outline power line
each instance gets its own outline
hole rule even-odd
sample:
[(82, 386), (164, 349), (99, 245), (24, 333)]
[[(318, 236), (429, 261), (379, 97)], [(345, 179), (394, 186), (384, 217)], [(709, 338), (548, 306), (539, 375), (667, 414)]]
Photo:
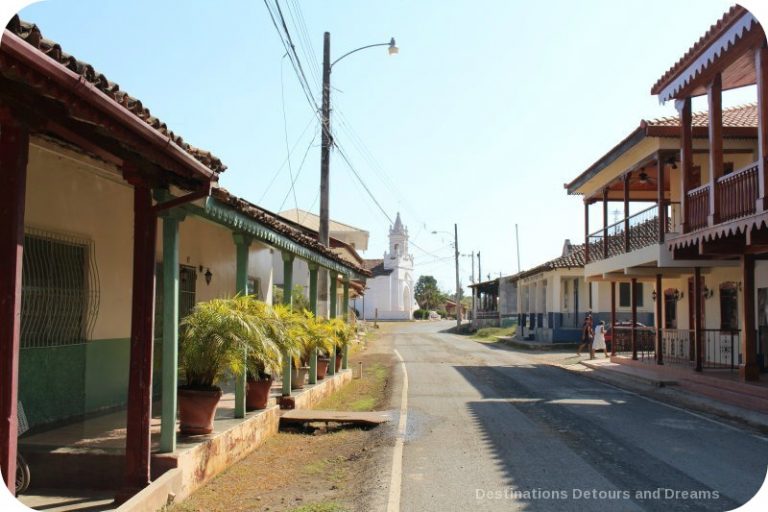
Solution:
[(298, 205), (296, 201), (295, 190), (295, 184), (298, 180), (302, 170), (307, 157), (310, 150), (313, 146), (313, 144), (317, 137), (317, 130), (314, 136), (307, 148), (303, 156), (296, 174), (295, 178), (292, 177), (292, 181), (291, 186), (282, 203), (278, 211), (282, 211), (282, 209), (292, 190), (294, 196), (294, 200), (296, 204), (296, 208), (298, 211)]
[(287, 157), (283, 161), (273, 175), (258, 202), (261, 203), (266, 196), (269, 191), (277, 178), (279, 174), (288, 162), (290, 157), (295, 150), (304, 135), (310, 127), (315, 120), (316, 122), (315, 116), (312, 116), (309, 121), (304, 128), (291, 149)]
[[(282, 111), (284, 123), (284, 136), (287, 155), (290, 180), (289, 194), (293, 191), (294, 204), (296, 209), (298, 209), (298, 204), (294, 185), (295, 183), (293, 176), (293, 172), (290, 158), (290, 154), (288, 138), (287, 121), (285, 106), (284, 81), (284, 66), (283, 64), (284, 60), (281, 60), (280, 72), (281, 92)], [(281, 207), (278, 211), (282, 210), (282, 204)], [(309, 150), (308, 146), (307, 153)]]

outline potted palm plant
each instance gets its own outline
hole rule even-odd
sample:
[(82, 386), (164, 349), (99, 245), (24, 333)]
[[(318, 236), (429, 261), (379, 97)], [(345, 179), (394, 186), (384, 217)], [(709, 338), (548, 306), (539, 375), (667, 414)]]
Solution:
[[(307, 365), (312, 354), (316, 350), (318, 354), (318, 379), (320, 379), (320, 367), (323, 360), (328, 361), (328, 358), (321, 357), (321, 354), (329, 354), (333, 347), (332, 331), (329, 328), (328, 322), (317, 318), (309, 312), (305, 311), (302, 316), (302, 326), (304, 331), (303, 344), (296, 362), (303, 366)], [(327, 364), (325, 364), (323, 369), (327, 370)], [(325, 377), (324, 371), (321, 378)], [(303, 380), (301, 384), (303, 387)]]
[(340, 318), (337, 317), (329, 320), (329, 328), (333, 336), (333, 340), (336, 347), (336, 352), (335, 369), (337, 373), (340, 369), (343, 358), (343, 352), (349, 345), (354, 338), (355, 334), (355, 328)]
[(269, 398), (269, 394), (273, 381), (273, 375), (279, 371), (282, 362), (281, 343), (283, 336), (283, 325), (274, 309), (265, 303), (249, 296), (236, 299), (241, 307), (245, 310), (250, 320), (255, 323), (257, 328), (253, 329), (248, 349), (246, 381), (247, 385), (246, 400), (246, 410), (256, 410), (266, 408)]
[(307, 360), (304, 356), (307, 334), (304, 315), (297, 313), (290, 307), (286, 305), (278, 305), (273, 307), (279, 328), (277, 334), (277, 343), (283, 353), (283, 357), (288, 357), (292, 363), (291, 366), (291, 377), (292, 389), (299, 389), (303, 387), (309, 368), (306, 364)]
[(244, 354), (254, 336), (255, 325), (249, 318), (247, 312), (235, 304), (232, 299), (216, 299), (197, 304), (191, 314), (182, 321), (181, 328), (179, 362), (185, 379), (185, 384), (180, 386), (178, 396), (181, 433), (187, 435), (207, 434), (213, 432), (213, 421), (218, 403), (222, 395), (222, 389), (217, 385), (226, 374), (241, 375), (246, 369)]

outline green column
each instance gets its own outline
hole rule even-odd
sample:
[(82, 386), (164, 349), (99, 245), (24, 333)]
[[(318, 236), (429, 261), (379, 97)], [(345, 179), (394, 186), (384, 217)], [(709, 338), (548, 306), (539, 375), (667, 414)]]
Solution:
[[(248, 283), (248, 268), (249, 250), (252, 239), (249, 235), (234, 232), (233, 236), (236, 247), (236, 264), (235, 293), (239, 295), (246, 295)], [(235, 392), (234, 418), (244, 418), (246, 411), (246, 385), (247, 376), (245, 371), (242, 374), (236, 377)], [(244, 356), (247, 360), (247, 351)]]
[[(337, 285), (338, 273), (334, 271), (329, 271), (329, 318), (336, 318), (337, 314)], [(336, 349), (335, 345), (330, 355), (330, 362), (328, 372), (329, 375), (335, 375), (335, 367)]]
[[(294, 255), (287, 252), (282, 252), (283, 266), (283, 303), (290, 307), (292, 304), (293, 268)], [(290, 357), (287, 353), (283, 353), (283, 368), (282, 391), (283, 396), (291, 396), (291, 374), (292, 362)]]
[[(345, 277), (343, 283), (342, 308), (345, 322), (349, 322), (349, 278)], [(342, 369), (348, 369), (348, 362), (349, 348), (348, 344), (344, 346), (343, 350)]]
[(178, 309), (179, 289), (179, 223), (184, 217), (183, 213), (174, 210), (163, 213), (163, 316), (162, 361), (162, 402), (161, 423), (160, 452), (170, 453), (176, 450), (176, 420), (178, 381), (178, 339), (179, 313)]
[[(309, 271), (309, 294), (310, 310), (313, 315), (317, 316), (318, 280), (318, 265), (315, 263), (308, 263)], [(317, 349), (314, 348), (310, 356), (310, 367), (308, 380), (309, 384), (317, 384), (317, 360), (318, 356)]]

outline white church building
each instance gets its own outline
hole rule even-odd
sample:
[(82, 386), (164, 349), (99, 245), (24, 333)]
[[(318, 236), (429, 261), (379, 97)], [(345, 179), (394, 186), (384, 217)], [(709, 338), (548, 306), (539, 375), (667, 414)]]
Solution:
[(398, 211), (394, 226), (390, 226), (389, 237), (389, 250), (385, 252), (382, 259), (364, 259), (364, 266), (372, 272), (372, 277), (367, 280), (364, 299), (360, 297), (354, 301), (353, 305), (363, 319), (370, 320), (377, 318), (381, 320), (407, 320), (412, 319), (413, 312), (417, 307), (414, 297), (414, 284), (413, 280), (414, 260), (408, 245), (408, 231), (402, 222)]

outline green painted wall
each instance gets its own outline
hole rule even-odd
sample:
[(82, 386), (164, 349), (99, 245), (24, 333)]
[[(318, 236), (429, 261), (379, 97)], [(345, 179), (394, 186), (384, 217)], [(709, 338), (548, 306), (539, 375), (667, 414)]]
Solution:
[(55, 347), (21, 349), (20, 357), (19, 397), (22, 402), (31, 427), (60, 422), (81, 417), (86, 414), (125, 405), (127, 397), (130, 340), (126, 339), (92, 340), (84, 344)]
[(85, 344), (57, 347), (20, 349), (19, 398), (23, 405), (30, 427), (52, 422), (75, 416), (81, 416), (84, 412), (85, 368)]
[(84, 409), (86, 413), (94, 412), (103, 409), (123, 405), (127, 402), (127, 396), (130, 352), (130, 339), (114, 339), (112, 340), (97, 340), (86, 342), (86, 352)]

